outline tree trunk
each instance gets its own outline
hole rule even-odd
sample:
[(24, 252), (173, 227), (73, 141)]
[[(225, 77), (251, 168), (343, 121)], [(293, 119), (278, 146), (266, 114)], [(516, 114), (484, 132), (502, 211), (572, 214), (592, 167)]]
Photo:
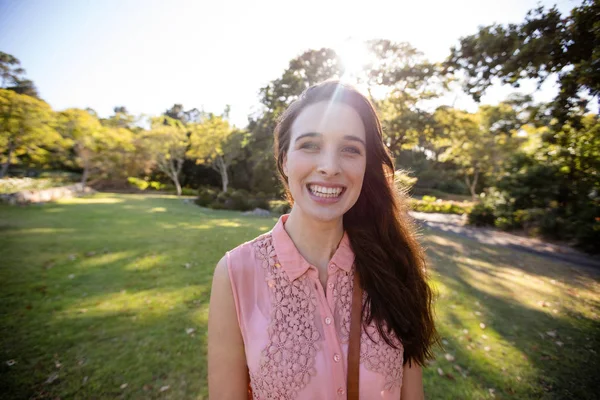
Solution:
[(84, 168), (81, 180), (81, 184), (83, 188), (85, 188), (89, 173), (89, 162), (87, 158), (84, 161)]
[(7, 174), (10, 163), (11, 157), (14, 150), (15, 146), (12, 140), (11, 140), (9, 144), (9, 149), (7, 157), (7, 161), (2, 165), (2, 168), (0, 172), (0, 178), (2, 178)]
[[(182, 192), (181, 183), (180, 185), (179, 178), (179, 173), (181, 169), (182, 162), (180, 163), (179, 164), (179, 160), (177, 160), (172, 157), (169, 160), (168, 166), (170, 171), (169, 175), (174, 183), (175, 184), (177, 196), (181, 196)], [(174, 164), (177, 163), (177, 165)]]
[(218, 156), (216, 160), (220, 175), (221, 175), (222, 185), (223, 192), (227, 192), (228, 186), (228, 182), (227, 165), (223, 159), (222, 157)]
[(474, 178), (472, 184), (468, 176), (469, 175), (465, 176), (465, 182), (467, 185), (469, 189), (472, 196), (473, 201), (476, 201), (478, 196), (477, 195), (475, 191), (476, 186), (478, 179), (479, 172), (476, 169), (474, 173)]

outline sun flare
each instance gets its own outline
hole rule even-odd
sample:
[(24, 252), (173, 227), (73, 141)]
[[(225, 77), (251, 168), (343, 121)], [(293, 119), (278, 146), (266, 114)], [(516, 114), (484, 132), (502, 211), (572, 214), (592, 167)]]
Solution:
[(345, 40), (336, 50), (337, 53), (341, 60), (344, 71), (341, 80), (355, 83), (362, 78), (365, 74), (367, 66), (372, 62), (374, 58), (373, 54), (369, 50), (365, 42), (349, 38)]

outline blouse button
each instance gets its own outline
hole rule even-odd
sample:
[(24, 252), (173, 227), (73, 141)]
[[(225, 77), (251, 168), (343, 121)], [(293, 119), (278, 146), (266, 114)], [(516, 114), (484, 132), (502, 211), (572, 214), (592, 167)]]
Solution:
[(333, 290), (334, 284), (330, 282), (329, 284), (328, 282), (328, 286), (331, 290), (332, 288)]
[(343, 396), (345, 394), (345, 390), (341, 387), (337, 389), (339, 390), (337, 391), (339, 396)]
[(340, 361), (340, 356), (339, 354), (335, 354), (333, 358), (336, 363)]
[(329, 266), (329, 269), (332, 270), (336, 267), (336, 264), (335, 263), (331, 263)]
[(325, 319), (325, 323), (328, 325), (329, 325), (333, 322), (332, 321), (330, 317), (326, 317)]

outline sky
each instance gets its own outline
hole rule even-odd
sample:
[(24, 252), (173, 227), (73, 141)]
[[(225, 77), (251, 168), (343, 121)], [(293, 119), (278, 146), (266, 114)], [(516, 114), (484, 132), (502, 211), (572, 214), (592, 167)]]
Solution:
[[(228, 103), (231, 107), (230, 119), (239, 127), (246, 126), (248, 115), (259, 109), (258, 90), (282, 74), (291, 59), (310, 49), (325, 47), (341, 48), (349, 37), (359, 40), (380, 38), (399, 42), (406, 41), (421, 51), (429, 61), (442, 61), (448, 56), (450, 47), (457, 44), (460, 37), (476, 33), (478, 26), (496, 23), (520, 23), (527, 11), (540, 4), (550, 6), (556, 4), (563, 14), (580, 4), (579, 0), (540, 1), (536, 0), (409, 0), (329, 1), (323, 0), (283, 1), (169, 0), (0, 0), (0, 50), (18, 58), (25, 69), (27, 78), (33, 80), (41, 95), (56, 111), (71, 107), (94, 108), (102, 118), (111, 115), (115, 106), (124, 106), (133, 114), (158, 115), (176, 103), (183, 104), (185, 109), (197, 108), (220, 114)], [(476, 106), (466, 95), (457, 90), (440, 101), (473, 111)], [(495, 85), (481, 101), (495, 105), (515, 89)], [(556, 92), (554, 82), (549, 81), (535, 97), (541, 101), (549, 100)], [(523, 92), (533, 92), (534, 84), (524, 86)]]

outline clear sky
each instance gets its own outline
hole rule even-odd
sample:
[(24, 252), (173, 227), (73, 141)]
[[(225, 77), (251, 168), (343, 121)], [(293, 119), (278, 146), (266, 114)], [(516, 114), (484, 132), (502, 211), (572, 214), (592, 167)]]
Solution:
[[(219, 113), (230, 103), (232, 121), (239, 126), (245, 125), (249, 113), (258, 108), (258, 89), (279, 76), (292, 58), (311, 48), (338, 47), (350, 36), (360, 39), (381, 38), (408, 42), (423, 52), (430, 61), (442, 61), (461, 36), (475, 33), (479, 25), (522, 21), (527, 11), (538, 4), (557, 5), (564, 14), (581, 2), (570, 0), (543, 1), (531, 0), (406, 0), (332, 1), (320, 0), (286, 1), (167, 0), (162, 1), (144, 0), (0, 0), (0, 50), (18, 58), (44, 99), (56, 110), (72, 107), (92, 107), (102, 116), (111, 115), (114, 106), (124, 105), (131, 113), (157, 115), (178, 102), (188, 109), (195, 107)], [(473, 104), (465, 95), (455, 93), (444, 98), (458, 107), (473, 109)], [(482, 101), (496, 104), (513, 89), (496, 87)], [(550, 81), (538, 98), (547, 100), (555, 93)]]

